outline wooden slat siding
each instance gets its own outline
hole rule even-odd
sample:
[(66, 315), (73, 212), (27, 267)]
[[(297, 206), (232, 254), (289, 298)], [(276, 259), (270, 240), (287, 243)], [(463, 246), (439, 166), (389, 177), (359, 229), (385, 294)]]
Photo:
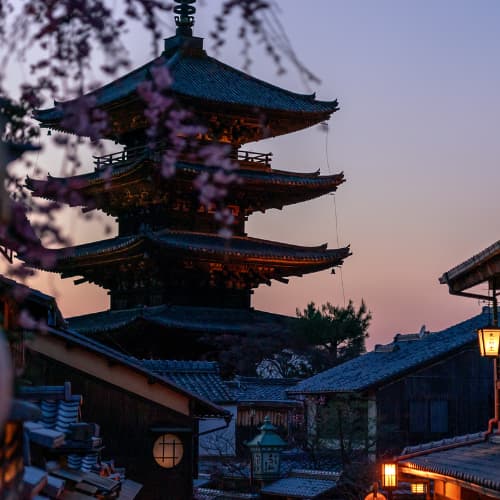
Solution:
[(237, 414), (237, 426), (250, 427), (263, 424), (265, 418), (267, 415), (271, 419), (271, 423), (276, 426), (288, 429), (289, 423), (288, 413), (292, 410), (273, 410), (269, 408), (265, 409), (240, 409), (239, 407)]
[(430, 432), (443, 433), (448, 432), (448, 404), (448, 400), (430, 400), (429, 412)]
[(429, 426), (428, 419), (428, 405), (426, 400), (421, 399), (409, 401), (409, 433), (423, 433), (427, 432)]
[[(406, 446), (454, 436), (467, 434), (485, 430), (487, 422), (493, 412), (491, 397), (493, 392), (490, 361), (480, 357), (476, 344), (466, 347), (461, 351), (425, 369), (416, 370), (399, 380), (377, 390), (377, 406), (378, 410), (377, 427), (377, 453), (390, 453), (397, 454)], [(410, 401), (425, 400), (429, 401), (448, 400), (448, 428), (446, 432), (430, 432), (430, 424), (425, 433), (410, 432)]]

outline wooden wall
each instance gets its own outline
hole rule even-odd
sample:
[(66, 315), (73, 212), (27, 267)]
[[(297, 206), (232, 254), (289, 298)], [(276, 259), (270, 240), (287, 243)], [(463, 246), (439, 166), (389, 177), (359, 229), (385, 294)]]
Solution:
[(427, 368), (414, 372), (399, 380), (380, 389), (376, 394), (377, 412), (378, 454), (389, 452), (399, 454), (404, 446), (417, 444), (470, 433), (486, 430), (488, 421), (493, 416), (493, 369), (491, 361), (480, 356), (477, 346), (473, 345), (450, 357)]

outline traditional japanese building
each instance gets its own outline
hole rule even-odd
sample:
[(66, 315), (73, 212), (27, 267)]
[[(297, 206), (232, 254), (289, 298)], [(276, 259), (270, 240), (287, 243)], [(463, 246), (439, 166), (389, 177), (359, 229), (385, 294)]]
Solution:
[[(218, 334), (245, 335), (287, 330), (289, 318), (253, 310), (250, 299), (254, 289), (273, 280), (286, 282), (288, 278), (340, 266), (349, 253), (349, 248), (328, 249), (326, 245), (307, 247), (249, 237), (245, 231), (245, 222), (251, 214), (309, 200), (334, 191), (344, 180), (343, 174), (295, 173), (271, 168), (271, 155), (241, 150), (243, 144), (300, 130), (327, 120), (338, 108), (337, 101), (318, 101), (315, 96), (293, 93), (250, 76), (207, 55), (202, 38), (193, 36), (193, 1), (176, 0), (176, 35), (165, 40), (164, 50), (159, 58), (88, 94), (110, 117), (104, 137), (122, 145), (122, 151), (96, 158), (93, 172), (66, 178), (28, 179), (27, 184), (35, 196), (79, 206), (85, 211), (98, 209), (116, 218), (119, 228), (117, 237), (53, 251), (54, 265), (48, 270), (76, 278), (75, 283), (90, 282), (109, 290), (110, 310), (69, 319), (71, 328), (140, 357), (165, 357), (171, 359), (194, 359), (210, 349), (210, 337)], [(230, 187), (225, 202), (234, 215), (233, 236), (229, 239), (220, 236), (212, 209), (206, 209), (200, 202), (193, 182), (200, 173), (214, 174), (219, 168), (194, 160), (192, 154), (182, 153), (177, 160), (175, 175), (167, 179), (161, 175), (160, 159), (169, 146), (167, 141), (154, 148), (149, 144), (146, 131), (149, 125), (144, 115), (145, 104), (138, 93), (138, 85), (152, 79), (152, 70), (159, 65), (167, 66), (172, 78), (170, 94), (182, 108), (191, 111), (207, 131), (198, 137), (199, 144), (225, 144), (230, 146), (231, 156), (239, 165), (239, 182)], [(64, 117), (69, 101), (35, 113), (42, 127), (76, 134)]]

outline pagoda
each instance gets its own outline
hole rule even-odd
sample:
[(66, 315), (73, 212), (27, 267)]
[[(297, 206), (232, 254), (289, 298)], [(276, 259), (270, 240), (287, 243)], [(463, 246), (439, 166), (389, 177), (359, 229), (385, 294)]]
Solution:
[[(98, 108), (108, 113), (109, 121), (104, 137), (122, 145), (123, 151), (96, 158), (93, 172), (64, 178), (28, 179), (27, 184), (35, 196), (75, 205), (64, 193), (71, 189), (81, 195), (78, 202), (84, 211), (99, 209), (118, 220), (118, 237), (52, 251), (55, 264), (47, 270), (76, 278), (75, 283), (91, 282), (110, 291), (110, 310), (68, 319), (70, 326), (81, 333), (141, 358), (195, 359), (210, 350), (210, 337), (223, 334), (244, 336), (282, 332), (289, 327), (289, 317), (253, 310), (251, 306), (252, 289), (275, 280), (286, 283), (288, 278), (339, 266), (350, 253), (348, 248), (328, 249), (326, 245), (307, 247), (249, 237), (245, 232), (245, 222), (251, 214), (312, 199), (335, 191), (344, 180), (343, 174), (295, 173), (271, 168), (271, 155), (241, 150), (244, 144), (306, 128), (327, 120), (338, 108), (337, 101), (318, 101), (315, 96), (293, 93), (250, 76), (207, 55), (202, 39), (192, 34), (194, 8), (191, 0), (176, 0), (176, 35), (165, 40), (164, 50), (160, 57), (108, 84), (89, 93)], [(229, 188), (225, 203), (235, 217), (232, 238), (220, 237), (212, 212), (200, 204), (193, 181), (202, 171), (214, 172), (217, 168), (194, 162), (188, 156), (177, 159), (175, 176), (164, 178), (159, 169), (159, 151), (148, 145), (144, 104), (137, 92), (138, 85), (152, 78), (151, 68), (159, 64), (166, 65), (173, 79), (170, 90), (182, 107), (191, 111), (205, 127), (204, 143), (222, 143), (230, 146), (234, 160), (239, 164), (238, 177), (242, 181)], [(54, 103), (54, 107), (34, 113), (42, 127), (72, 133), (63, 120), (66, 103)]]

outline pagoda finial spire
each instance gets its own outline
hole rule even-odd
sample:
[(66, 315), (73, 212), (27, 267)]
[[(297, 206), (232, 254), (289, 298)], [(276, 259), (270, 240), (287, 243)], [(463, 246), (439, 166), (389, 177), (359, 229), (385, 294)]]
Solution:
[(174, 8), (176, 26), (177, 26), (176, 34), (186, 36), (192, 36), (192, 27), (194, 24), (194, 15), (196, 11), (195, 7), (191, 5), (197, 1), (195, 0), (173, 0), (178, 4)]

